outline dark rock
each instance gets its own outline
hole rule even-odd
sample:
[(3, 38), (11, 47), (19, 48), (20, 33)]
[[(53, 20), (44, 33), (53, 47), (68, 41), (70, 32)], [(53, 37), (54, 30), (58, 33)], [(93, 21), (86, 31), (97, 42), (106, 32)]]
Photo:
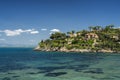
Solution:
[(16, 74), (14, 73), (8, 72), (8, 74)]
[(1, 80), (12, 80), (8, 77), (6, 77)]
[(15, 64), (17, 63), (13, 64), (9, 64), (2, 66), (0, 66), (0, 72), (8, 72), (10, 70), (20, 70), (27, 69), (31, 68), (20, 64)]
[(49, 71), (43, 70), (45, 71), (40, 71), (36, 73), (47, 73)]
[(61, 66), (59, 67), (37, 67), (37, 69), (43, 70), (47, 72), (52, 72), (50, 71), (61, 69), (65, 69), (67, 67), (65, 66)]
[(12, 76), (14, 78), (19, 77), (21, 76)]
[(80, 72), (83, 70), (84, 70), (90, 66), (85, 64), (83, 65), (79, 65), (73, 69), (75, 69), (75, 71)]
[(116, 76), (118, 75), (112, 77), (120, 78), (120, 76)]
[(26, 73), (29, 74), (38, 74), (40, 73), (31, 72)]
[(91, 68), (90, 70), (83, 72), (86, 73), (92, 73), (99, 74), (103, 74), (104, 73), (102, 69), (100, 68)]
[(110, 77), (105, 77), (103, 78), (98, 79), (100, 80), (114, 80), (114, 78)]
[(68, 73), (66, 72), (56, 72), (52, 73), (48, 73), (44, 76), (55, 77), (60, 76)]

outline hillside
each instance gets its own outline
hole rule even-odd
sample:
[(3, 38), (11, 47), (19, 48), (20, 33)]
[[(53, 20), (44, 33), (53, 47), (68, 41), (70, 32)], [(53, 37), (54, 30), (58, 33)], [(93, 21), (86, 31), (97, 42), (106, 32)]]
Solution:
[(59, 51), (72, 52), (70, 51), (77, 52), (120, 52), (120, 28), (115, 28), (114, 25), (109, 25), (104, 27), (98, 26), (91, 26), (90, 25), (89, 30), (82, 30), (77, 32), (73, 31), (65, 33), (58, 32), (51, 34), (50, 38), (46, 40), (43, 40), (41, 41), (36, 49), (36, 50), (47, 51)]

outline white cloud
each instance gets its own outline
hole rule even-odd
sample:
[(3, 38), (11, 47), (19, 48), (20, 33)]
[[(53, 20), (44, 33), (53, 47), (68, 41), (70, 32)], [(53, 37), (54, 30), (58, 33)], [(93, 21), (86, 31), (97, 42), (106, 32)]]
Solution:
[(0, 39), (0, 41), (5, 41), (5, 39)]
[(60, 30), (58, 29), (54, 29), (50, 30), (50, 34), (49, 32), (50, 36), (51, 34), (56, 32), (60, 32)]
[(42, 31), (46, 31), (48, 30), (44, 28), (42, 29), (40, 30)]
[(4, 32), (6, 35), (7, 36), (13, 36), (20, 35), (22, 33), (20, 31), (14, 30), (15, 31), (8, 30), (4, 30)]
[(0, 30), (0, 32), (2, 32), (6, 34), (6, 36), (14, 36), (21, 35), (21, 33), (26, 33), (35, 34), (39, 33), (39, 31), (32, 29), (22, 30), (24, 29), (19, 29), (15, 30)]
[(53, 29), (49, 31), (53, 32), (60, 32), (60, 30), (58, 29)]
[(32, 31), (29, 33), (34, 34), (38, 34), (40, 32), (38, 31)]

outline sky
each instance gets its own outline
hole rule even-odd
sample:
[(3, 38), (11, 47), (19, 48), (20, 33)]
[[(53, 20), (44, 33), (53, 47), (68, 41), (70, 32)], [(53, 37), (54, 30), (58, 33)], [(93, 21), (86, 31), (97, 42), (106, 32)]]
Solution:
[(49, 38), (50, 34), (54, 32), (67, 32), (73, 30), (77, 31), (85, 29), (88, 29), (89, 26), (94, 26), (98, 25), (105, 26), (110, 24), (114, 24), (117, 28), (118, 27), (120, 26), (120, 0), (0, 0), (0, 47), (20, 47), (18, 46), (27, 47), (36, 46), (40, 41)]

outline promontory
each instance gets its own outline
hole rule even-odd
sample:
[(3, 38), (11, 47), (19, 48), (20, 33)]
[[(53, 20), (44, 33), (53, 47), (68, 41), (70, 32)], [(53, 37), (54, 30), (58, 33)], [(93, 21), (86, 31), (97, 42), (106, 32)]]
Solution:
[(49, 39), (43, 40), (41, 40), (41, 41), (37, 47), (36, 46), (35, 50), (44, 51), (53, 51), (70, 52), (109, 52), (113, 53), (111, 52), (116, 52), (120, 53), (120, 28), (117, 28), (113, 25), (108, 25), (103, 27), (101, 26), (91, 26), (90, 25), (89, 30), (83, 30), (75, 32), (76, 31), (66, 32), (68, 33), (56, 32), (51, 34)]

